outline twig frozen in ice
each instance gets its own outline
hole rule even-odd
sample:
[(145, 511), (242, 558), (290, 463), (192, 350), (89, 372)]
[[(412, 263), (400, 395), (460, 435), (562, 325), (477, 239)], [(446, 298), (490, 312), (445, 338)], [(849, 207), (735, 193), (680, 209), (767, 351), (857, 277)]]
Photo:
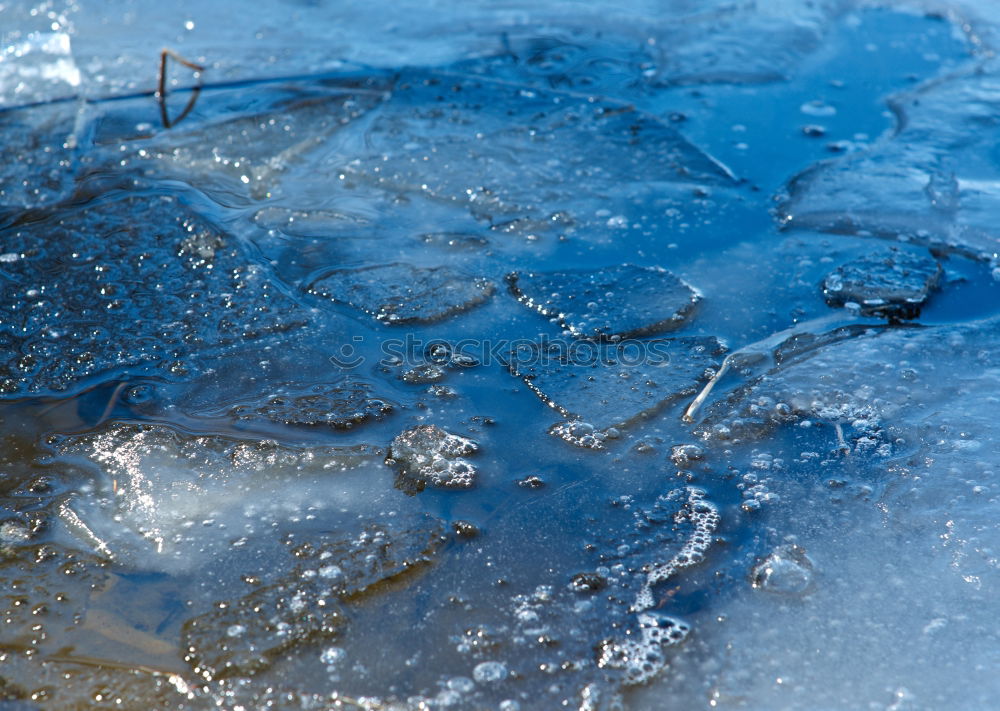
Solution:
[[(162, 124), (166, 128), (170, 128), (184, 120), (193, 108), (201, 90), (200, 77), (205, 68), (203, 66), (187, 60), (172, 50), (165, 48), (161, 49), (156, 97), (159, 103)], [(191, 91), (191, 95), (185, 107), (175, 120), (170, 119), (166, 106), (168, 57), (196, 72), (199, 82)]]
[(713, 376), (684, 412), (682, 419), (688, 423), (694, 422), (695, 416), (718, 382), (727, 374), (735, 360), (750, 355), (758, 355), (764, 357), (773, 355), (773, 351), (782, 343), (795, 336), (815, 332), (829, 328), (832, 324), (845, 325), (860, 323), (858, 318), (845, 317), (844, 312), (837, 312), (801, 323), (770, 335), (761, 340), (743, 347), (727, 355), (719, 369)]

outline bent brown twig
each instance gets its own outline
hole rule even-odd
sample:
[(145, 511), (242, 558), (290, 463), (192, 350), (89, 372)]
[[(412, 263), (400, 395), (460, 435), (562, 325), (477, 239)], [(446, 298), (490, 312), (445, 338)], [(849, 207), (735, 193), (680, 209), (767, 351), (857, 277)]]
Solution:
[[(184, 120), (193, 108), (201, 91), (201, 74), (205, 67), (187, 60), (172, 50), (165, 48), (161, 50), (160, 57), (158, 84), (156, 95), (160, 107), (161, 121), (164, 127), (168, 129)], [(178, 117), (172, 121), (169, 116), (166, 105), (168, 56), (176, 61), (194, 71), (198, 79), (198, 83), (192, 90), (191, 95), (186, 105)]]

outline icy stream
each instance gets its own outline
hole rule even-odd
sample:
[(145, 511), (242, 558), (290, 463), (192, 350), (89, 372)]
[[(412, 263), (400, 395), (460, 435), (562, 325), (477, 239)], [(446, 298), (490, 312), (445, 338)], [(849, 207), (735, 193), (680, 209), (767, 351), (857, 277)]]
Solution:
[[(268, 1), (251, 12), (235, 3), (0, 1), (0, 709), (276, 709), (649, 711), (691, 709), (927, 711), (1000, 708), (1000, 104), (1000, 7), (990, 0), (839, 0), (489, 3)], [(161, 46), (204, 69), (168, 58), (163, 95), (156, 93)]]

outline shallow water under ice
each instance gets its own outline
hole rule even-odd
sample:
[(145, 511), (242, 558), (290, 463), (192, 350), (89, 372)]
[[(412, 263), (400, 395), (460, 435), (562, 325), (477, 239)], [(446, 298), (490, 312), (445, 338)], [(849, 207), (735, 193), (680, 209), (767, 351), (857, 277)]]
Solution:
[[(1000, 398), (1000, 154), (995, 150), (1000, 12), (987, 0), (576, 3), (269, 2), (245, 16), (229, 3), (12, 1), (0, 10), (0, 709), (580, 709), (990, 709), (1000, 697), (998, 402)], [(170, 59), (166, 97), (154, 95), (161, 45), (205, 66), (200, 73)]]

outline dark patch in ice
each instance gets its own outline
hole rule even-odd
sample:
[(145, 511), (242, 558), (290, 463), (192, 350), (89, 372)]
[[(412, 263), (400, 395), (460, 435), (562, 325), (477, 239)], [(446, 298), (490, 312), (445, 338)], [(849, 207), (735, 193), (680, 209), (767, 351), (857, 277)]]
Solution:
[(336, 383), (312, 385), (308, 387), (289, 385), (273, 387), (277, 393), (257, 401), (236, 404), (228, 412), (233, 419), (247, 422), (264, 421), (289, 425), (314, 426), (326, 426), (336, 429), (349, 429), (373, 420), (379, 420), (394, 410), (392, 403), (373, 394), (372, 386), (361, 379), (346, 378)]
[(582, 343), (569, 349), (563, 344), (533, 345), (511, 353), (508, 368), (547, 404), (570, 422), (569, 428), (587, 426), (591, 435), (597, 430), (606, 433), (611, 428), (624, 426), (653, 413), (680, 397), (695, 394), (698, 386), (718, 364), (724, 349), (714, 337), (664, 338), (626, 344)]
[(400, 377), (403, 381), (412, 384), (425, 384), (436, 383), (442, 380), (445, 376), (445, 370), (441, 365), (434, 363), (416, 365), (402, 373)]
[(185, 659), (197, 673), (207, 679), (252, 675), (265, 669), (291, 648), (340, 635), (347, 621), (341, 604), (358, 598), (378, 584), (395, 578), (430, 562), (444, 539), (442, 523), (428, 516), (414, 521), (388, 524), (371, 523), (355, 536), (343, 536), (300, 544), (294, 551), (296, 557), (306, 559), (273, 582), (267, 583), (238, 600), (220, 602), (217, 609), (189, 620), (182, 629), (182, 644), (186, 651)]
[(894, 248), (870, 254), (840, 266), (825, 278), (822, 285), (823, 294), (828, 304), (837, 308), (849, 303), (857, 304), (864, 315), (886, 316), (891, 320), (917, 318), (923, 305), (940, 281), (943, 271), (939, 263), (928, 256), (921, 256)]
[(7, 397), (70, 390), (86, 379), (113, 369), (154, 370), (181, 376), (196, 367), (195, 358), (243, 343), (265, 340), (304, 325), (303, 316), (296, 304), (276, 290), (257, 266), (248, 263), (230, 239), (171, 199), (160, 197), (130, 197), (115, 201), (98, 203), (75, 211), (65, 211), (0, 231), (0, 289), (0, 345), (5, 353), (0, 362), (0, 395)]
[(689, 317), (700, 297), (690, 286), (670, 272), (658, 267), (641, 267), (627, 264), (593, 270), (589, 269), (555, 272), (512, 272), (507, 278), (511, 291), (522, 304), (557, 322), (576, 337), (597, 340), (614, 340), (648, 335), (677, 328)]
[(595, 593), (605, 588), (608, 584), (608, 580), (605, 576), (595, 572), (585, 572), (574, 575), (569, 584), (569, 588), (575, 592), (584, 593)]
[(396, 263), (363, 268), (333, 270), (316, 279), (309, 287), (309, 293), (358, 309), (385, 323), (394, 324), (424, 323), (443, 319), (481, 304), (493, 294), (493, 283), (483, 278), (471, 278), (448, 267), (420, 268), (406, 264)]
[(427, 483), (442, 488), (465, 489), (473, 486), (478, 471), (465, 457), (478, 451), (478, 444), (467, 438), (449, 433), (434, 425), (420, 425), (402, 433), (395, 438), (390, 446), (388, 463), (400, 467), (400, 475), (397, 486), (408, 493), (415, 493), (422, 490)]

